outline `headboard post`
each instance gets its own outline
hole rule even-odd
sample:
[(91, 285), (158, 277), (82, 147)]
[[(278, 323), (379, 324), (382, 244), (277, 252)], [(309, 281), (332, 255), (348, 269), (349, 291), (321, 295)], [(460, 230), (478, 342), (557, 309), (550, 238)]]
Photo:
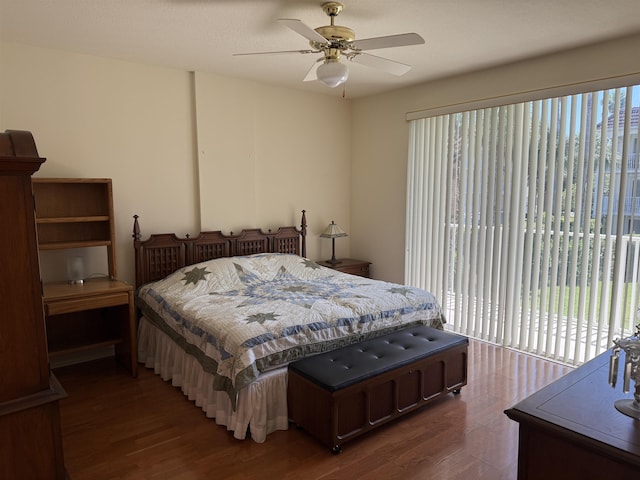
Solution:
[(301, 256), (306, 258), (306, 241), (307, 229), (306, 214), (306, 210), (302, 209), (301, 228)]
[(138, 220), (139, 216), (135, 213), (133, 217), (134, 219), (133, 233), (132, 238), (133, 236), (135, 242), (141, 240), (140, 229)]
[(138, 220), (139, 216), (135, 213), (133, 217), (134, 219), (133, 234), (132, 236), (134, 240), (134, 245), (135, 279), (135, 285), (137, 286), (141, 285), (142, 267), (140, 251), (139, 246), (141, 239), (140, 229)]

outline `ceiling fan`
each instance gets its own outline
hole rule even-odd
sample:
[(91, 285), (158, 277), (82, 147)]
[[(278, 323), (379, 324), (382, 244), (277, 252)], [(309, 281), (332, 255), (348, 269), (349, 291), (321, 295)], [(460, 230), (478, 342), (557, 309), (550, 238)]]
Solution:
[(330, 25), (320, 27), (313, 29), (297, 19), (279, 19), (278, 21), (297, 33), (309, 40), (311, 49), (267, 52), (242, 53), (233, 55), (250, 55), (299, 53), (303, 54), (316, 53), (323, 53), (322, 57), (315, 62), (305, 77), (304, 81), (318, 80), (332, 88), (347, 82), (349, 70), (345, 63), (340, 62), (340, 56), (357, 63), (370, 67), (376, 68), (395, 75), (403, 75), (412, 68), (408, 65), (366, 53), (363, 51), (394, 47), (424, 44), (424, 39), (416, 33), (407, 33), (387, 36), (356, 40), (354, 31), (350, 28), (333, 24), (335, 17), (342, 12), (344, 6), (338, 2), (326, 2), (321, 5), (323, 10), (330, 18)]

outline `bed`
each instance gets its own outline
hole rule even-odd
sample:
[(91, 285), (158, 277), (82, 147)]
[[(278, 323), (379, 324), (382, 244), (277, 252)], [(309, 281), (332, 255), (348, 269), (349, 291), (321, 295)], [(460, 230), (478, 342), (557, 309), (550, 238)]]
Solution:
[(420, 323), (442, 329), (444, 321), (439, 304), (430, 292), (414, 288), (347, 274), (321, 266), (306, 257), (306, 214), (303, 210), (300, 227), (288, 226), (275, 230), (245, 229), (237, 235), (211, 231), (181, 238), (172, 233), (151, 235), (147, 240), (142, 240), (138, 218), (134, 217), (134, 241), (136, 276), (136, 306), (140, 314), (138, 330), (138, 360), (178, 388), (208, 416), (232, 432), (236, 439), (245, 439), (248, 432), (255, 442), (264, 442), (270, 432), (288, 429), (287, 386), (287, 364), (298, 359), (384, 334), (406, 326)]

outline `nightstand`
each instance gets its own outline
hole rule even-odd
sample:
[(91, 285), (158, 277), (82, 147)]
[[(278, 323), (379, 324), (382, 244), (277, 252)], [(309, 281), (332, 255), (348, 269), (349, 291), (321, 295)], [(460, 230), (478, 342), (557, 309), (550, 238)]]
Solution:
[(370, 268), (371, 262), (345, 258), (346, 259), (341, 259), (340, 263), (334, 264), (327, 261), (322, 261), (316, 262), (320, 265), (345, 273), (350, 274), (357, 275), (369, 278), (370, 272)]
[(135, 377), (137, 373), (136, 333), (133, 294), (133, 287), (125, 282), (103, 278), (87, 279), (83, 284), (74, 285), (64, 282), (43, 284), (43, 296), (46, 319), (49, 353), (50, 358), (89, 349), (114, 345), (116, 358)]

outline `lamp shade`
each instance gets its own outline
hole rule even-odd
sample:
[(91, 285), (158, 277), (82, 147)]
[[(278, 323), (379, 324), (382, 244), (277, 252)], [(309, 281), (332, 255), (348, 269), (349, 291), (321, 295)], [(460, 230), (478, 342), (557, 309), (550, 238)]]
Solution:
[(323, 232), (319, 237), (328, 238), (332, 238), (343, 237), (348, 236), (347, 233), (342, 230), (340, 226), (336, 224), (333, 220)]
[(340, 62), (336, 59), (326, 59), (317, 69), (316, 74), (318, 79), (326, 85), (332, 88), (334, 88), (347, 81), (349, 73), (348, 67)]

